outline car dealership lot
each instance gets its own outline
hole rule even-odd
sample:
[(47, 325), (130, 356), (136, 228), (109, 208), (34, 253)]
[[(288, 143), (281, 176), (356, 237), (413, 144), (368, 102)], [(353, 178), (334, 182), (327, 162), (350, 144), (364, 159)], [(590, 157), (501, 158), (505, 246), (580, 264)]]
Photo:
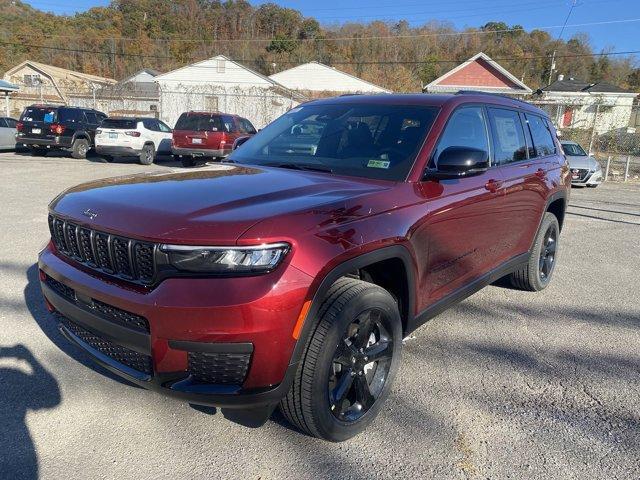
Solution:
[[(0, 472), (8, 478), (33, 478), (36, 468), (41, 478), (266, 478), (490, 478), (638, 478), (640, 472), (640, 256), (637, 252), (640, 235), (640, 185), (605, 184), (595, 189), (574, 189), (561, 241), (561, 253), (554, 281), (547, 290), (536, 294), (491, 286), (434, 319), (406, 340), (402, 365), (389, 400), (375, 423), (359, 437), (342, 444), (331, 444), (305, 436), (291, 429), (278, 413), (265, 427), (254, 431), (234, 424), (208, 409), (196, 408), (126, 384), (96, 366), (57, 332), (54, 318), (46, 312), (40, 296), (35, 263), (37, 252), (47, 239), (46, 204), (65, 187), (103, 177), (179, 167), (174, 161), (146, 167), (133, 162), (106, 164), (96, 157), (86, 160), (0, 153), (3, 246), (0, 256), (0, 423)], [(6, 350), (17, 343), (25, 346), (25, 350)]]

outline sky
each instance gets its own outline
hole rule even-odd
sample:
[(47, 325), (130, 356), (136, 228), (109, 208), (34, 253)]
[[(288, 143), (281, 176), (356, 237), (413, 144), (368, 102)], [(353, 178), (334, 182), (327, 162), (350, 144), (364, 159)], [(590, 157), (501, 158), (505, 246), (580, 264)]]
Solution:
[[(305, 15), (317, 18), (322, 24), (330, 25), (353, 21), (397, 20), (404, 19), (414, 26), (433, 20), (449, 21), (459, 28), (480, 26), (490, 21), (503, 21), (510, 25), (519, 24), (528, 30), (543, 27), (558, 27), (548, 29), (549, 33), (557, 38), (574, 1), (575, 5), (562, 36), (565, 40), (578, 32), (588, 33), (595, 51), (607, 50), (616, 51), (640, 51), (640, 0), (444, 0), (321, 0), (270, 0), (279, 5), (297, 9)], [(60, 14), (71, 14), (96, 6), (109, 5), (109, 0), (27, 0), (33, 7)], [(265, 0), (249, 0), (255, 5), (268, 2)], [(639, 20), (627, 23), (607, 23), (621, 20)], [(579, 25), (595, 23), (603, 22), (599, 25)]]

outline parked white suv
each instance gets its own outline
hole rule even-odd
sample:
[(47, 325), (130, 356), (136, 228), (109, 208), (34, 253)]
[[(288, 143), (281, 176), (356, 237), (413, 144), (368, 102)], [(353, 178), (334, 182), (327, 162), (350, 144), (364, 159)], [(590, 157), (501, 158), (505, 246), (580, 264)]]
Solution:
[(152, 164), (156, 156), (160, 154), (171, 155), (172, 129), (163, 122), (153, 118), (107, 118), (101, 122), (100, 127), (96, 130), (95, 141), (95, 149), (98, 154), (104, 157), (107, 161), (111, 161), (115, 157), (138, 157), (141, 164), (147, 165)]

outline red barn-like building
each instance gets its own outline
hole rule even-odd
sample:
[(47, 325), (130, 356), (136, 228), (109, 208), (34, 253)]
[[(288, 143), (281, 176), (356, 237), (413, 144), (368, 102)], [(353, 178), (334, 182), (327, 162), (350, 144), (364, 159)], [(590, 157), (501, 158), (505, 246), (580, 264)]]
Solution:
[(463, 90), (472, 90), (513, 95), (527, 95), (532, 93), (531, 89), (516, 77), (484, 53), (480, 52), (424, 87), (423, 91), (431, 93), (453, 93)]

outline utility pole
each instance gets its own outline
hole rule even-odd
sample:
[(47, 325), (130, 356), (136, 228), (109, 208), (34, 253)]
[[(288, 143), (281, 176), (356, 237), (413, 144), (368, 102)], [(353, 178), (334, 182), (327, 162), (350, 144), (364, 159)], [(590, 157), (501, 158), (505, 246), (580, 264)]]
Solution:
[[(560, 32), (556, 40), (556, 46), (561, 39), (565, 28), (571, 15), (573, 10), (577, 5), (577, 0), (572, 0), (571, 4), (570, 9), (564, 22)], [(552, 83), (553, 74), (556, 68), (555, 62), (556, 52), (556, 48), (554, 48), (551, 59), (550, 69), (549, 76), (548, 84)]]

